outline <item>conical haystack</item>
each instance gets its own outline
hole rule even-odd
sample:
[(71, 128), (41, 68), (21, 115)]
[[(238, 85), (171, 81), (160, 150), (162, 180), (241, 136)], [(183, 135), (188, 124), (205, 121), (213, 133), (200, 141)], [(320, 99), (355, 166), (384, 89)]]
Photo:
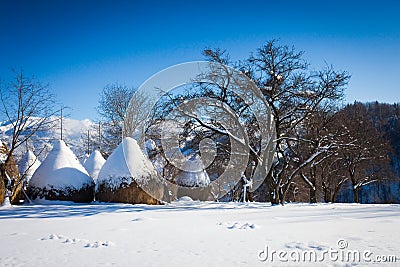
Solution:
[(19, 164), (19, 171), (21, 176), (23, 176), (24, 181), (24, 185), (28, 185), (29, 181), (38, 167), (39, 167), (41, 163), (40, 161), (31, 150), (28, 150), (25, 154), (21, 160)]
[(28, 187), (28, 195), (33, 200), (38, 199), (55, 200), (70, 201), (88, 203), (92, 201), (94, 196), (94, 182), (85, 169), (80, 163), (75, 155), (65, 143), (61, 139), (54, 144), (53, 149), (35, 172), (30, 180)]
[[(134, 139), (127, 137), (122, 142), (109, 157), (103, 166), (98, 176), (96, 188), (96, 200), (103, 202), (116, 202), (136, 204), (159, 204), (163, 194), (163, 187), (160, 186), (161, 182), (155, 169), (152, 164), (142, 152), (138, 144)], [(142, 188), (151, 189), (144, 191)], [(151, 194), (148, 193), (150, 190)]]
[(175, 179), (176, 184), (180, 186), (177, 191), (177, 197), (178, 199), (182, 197), (187, 196), (194, 200), (200, 200), (204, 201), (208, 200), (212, 200), (211, 196), (211, 192), (210, 179), (206, 171), (202, 170), (203, 171), (195, 171), (191, 172), (187, 171), (182, 171)]
[(94, 150), (96, 151), (93, 151), (89, 157), (88, 157), (83, 165), (95, 183), (97, 183), (97, 179), (100, 171), (102, 167), (106, 161), (101, 154), (99, 150)]

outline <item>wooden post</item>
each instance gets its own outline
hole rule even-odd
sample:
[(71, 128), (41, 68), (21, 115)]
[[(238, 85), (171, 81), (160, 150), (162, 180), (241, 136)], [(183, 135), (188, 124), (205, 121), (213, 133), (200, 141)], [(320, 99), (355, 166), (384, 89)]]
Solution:
[(90, 131), (88, 127), (87, 134), (87, 154), (90, 155)]
[(101, 153), (101, 144), (102, 140), (101, 131), (101, 121), (99, 121), (99, 150)]
[(61, 106), (61, 118), (60, 116), (61, 124), (60, 130), (61, 132), (61, 140), (63, 140), (63, 106)]

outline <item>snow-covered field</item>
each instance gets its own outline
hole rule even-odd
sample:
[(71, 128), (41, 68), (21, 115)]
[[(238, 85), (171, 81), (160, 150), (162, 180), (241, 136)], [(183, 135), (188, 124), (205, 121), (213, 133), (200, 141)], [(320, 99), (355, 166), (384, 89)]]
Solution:
[[(265, 266), (283, 265), (287, 266), (310, 265), (308, 256), (317, 255), (317, 266), (364, 266), (368, 264), (379, 266), (400, 266), (400, 205), (316, 204), (289, 204), (285, 206), (273, 206), (263, 203), (222, 203), (187, 201), (179, 201), (168, 205), (160, 206), (116, 204), (66, 205), (29, 205), (9, 207), (0, 207), (0, 266), (86, 266), (103, 265), (132, 266)], [(397, 263), (372, 263), (387, 256), (389, 260), (391, 255), (397, 256)], [(361, 254), (361, 263), (356, 258), (346, 257), (351, 262), (346, 262), (345, 253), (353, 251)], [(371, 260), (370, 264), (363, 260)], [(293, 261), (300, 258), (300, 262)]]

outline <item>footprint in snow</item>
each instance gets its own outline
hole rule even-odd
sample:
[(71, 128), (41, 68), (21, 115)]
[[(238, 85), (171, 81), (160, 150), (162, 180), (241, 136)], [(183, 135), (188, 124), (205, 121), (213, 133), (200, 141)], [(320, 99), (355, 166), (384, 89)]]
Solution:
[(289, 249), (306, 250), (314, 250), (321, 251), (325, 249), (329, 249), (327, 247), (318, 243), (309, 243), (295, 242), (285, 243), (285, 247)]
[(92, 243), (88, 243), (83, 247), (88, 248), (92, 248), (107, 247), (115, 245), (112, 242), (108, 241), (97, 241)]
[(64, 242), (62, 243), (68, 243), (73, 244), (77, 243), (81, 241), (81, 239), (75, 238), (69, 239), (71, 238), (66, 238)]
[[(224, 224), (228, 226), (226, 228), (230, 230), (234, 229), (245, 230), (251, 230), (256, 228), (256, 225), (254, 224), (248, 223), (244, 223), (236, 222), (232, 224)], [(222, 223), (218, 223), (218, 225), (223, 225)]]
[(48, 238), (43, 238), (40, 240), (55, 240), (64, 239), (64, 236), (55, 234), (51, 234)]
[(92, 248), (107, 247), (112, 246), (115, 244), (110, 241), (94, 241), (92, 242), (88, 240), (76, 238), (71, 238), (63, 236), (64, 235), (51, 234), (50, 236), (46, 238), (44, 237), (39, 240), (58, 240), (65, 244), (74, 244), (85, 243), (84, 246), (86, 248)]

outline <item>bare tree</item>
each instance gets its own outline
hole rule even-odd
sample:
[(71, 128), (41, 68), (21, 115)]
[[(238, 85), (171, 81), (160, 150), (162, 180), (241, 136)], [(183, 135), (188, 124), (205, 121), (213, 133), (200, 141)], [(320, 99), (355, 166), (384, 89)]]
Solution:
[(354, 198), (354, 202), (359, 203), (359, 190), (364, 186), (381, 180), (390, 178), (389, 174), (386, 172), (389, 168), (390, 161), (389, 156), (391, 149), (389, 142), (383, 138), (382, 133), (377, 130), (373, 123), (368, 117), (366, 106), (358, 102), (353, 105), (348, 105), (340, 111), (341, 124), (347, 134), (343, 136), (341, 142), (346, 145), (340, 152), (340, 158), (345, 169), (348, 177), (352, 184)]
[(346, 71), (335, 71), (331, 66), (317, 72), (309, 71), (309, 64), (302, 59), (303, 52), (298, 52), (292, 47), (278, 45), (275, 40), (267, 43), (246, 61), (241, 64), (241, 68), (247, 75), (253, 79), (261, 90), (273, 113), (277, 135), (277, 141), (275, 145), (276, 162), (270, 170), (265, 180), (266, 198), (274, 204), (284, 203), (286, 191), (292, 184), (294, 177), (299, 174), (302, 169), (308, 166), (318, 159), (314, 153), (300, 162), (294, 161), (297, 167), (293, 167), (294, 154), (292, 150), (292, 145), (303, 141), (296, 137), (296, 131), (303, 127), (302, 123), (318, 109), (325, 105), (329, 106), (331, 102), (342, 98), (344, 89), (350, 77)]
[[(322, 193), (321, 191), (323, 180), (326, 176), (327, 166), (325, 163), (329, 162), (331, 158), (337, 154), (341, 146), (339, 139), (343, 134), (339, 131), (330, 126), (332, 125), (335, 113), (334, 110), (317, 110), (309, 116), (303, 121), (302, 126), (296, 130), (296, 135), (292, 142), (291, 149), (293, 154), (292, 159), (295, 170), (303, 164), (297, 175), (304, 181), (309, 190), (310, 203), (316, 203), (318, 200), (317, 192)], [(289, 190), (290, 186), (286, 189)]]
[(150, 115), (145, 112), (153, 107), (150, 106), (149, 96), (141, 92), (136, 91), (131, 98), (125, 114), (124, 121), (124, 136), (134, 137), (138, 141), (139, 145), (146, 141), (144, 140), (138, 140), (139, 139), (137, 135), (139, 131), (146, 131), (146, 123), (151, 120)]
[[(191, 93), (177, 96), (171, 100), (170, 110), (181, 105), (185, 101), (196, 98), (203, 97), (221, 102), (227, 107), (240, 115), (241, 120), (246, 126), (246, 132), (251, 133), (252, 138), (238, 143), (244, 150), (249, 150), (249, 162), (256, 162), (256, 170), (259, 165), (267, 167), (262, 156), (266, 150), (275, 150), (275, 160), (272, 167), (262, 174), (265, 178), (264, 186), (260, 187), (256, 193), (258, 201), (270, 201), (275, 204), (284, 203), (288, 190), (293, 187), (293, 179), (300, 174), (303, 169), (319, 162), (328, 152), (332, 146), (324, 136), (318, 137), (322, 142), (315, 147), (316, 151), (302, 158), (296, 156), (295, 147), (307, 141), (298, 134), (305, 126), (306, 120), (319, 110), (326, 110), (342, 98), (344, 89), (349, 79), (349, 75), (345, 72), (335, 70), (330, 66), (320, 71), (310, 71), (307, 64), (302, 58), (303, 52), (296, 52), (293, 48), (278, 45), (275, 41), (270, 41), (258, 50), (257, 54), (243, 62), (231, 63), (225, 53), (218, 49), (205, 49), (204, 54), (210, 61), (221, 63), (217, 75), (208, 78), (213, 81), (213, 86), (207, 83), (196, 85), (198, 90), (192, 88)], [(274, 149), (268, 146), (264, 147), (259, 145), (260, 141), (255, 138), (265, 131), (264, 126), (258, 125), (248, 105), (254, 100), (247, 97), (237, 97), (241, 87), (240, 81), (229, 74), (229, 70), (224, 69), (224, 65), (231, 65), (252, 79), (261, 90), (264, 98), (272, 112), (275, 123), (277, 138), (273, 143)], [(232, 131), (225, 131), (222, 122), (200, 114), (196, 115), (190, 110), (177, 110), (183, 115), (190, 118), (192, 126), (187, 129), (212, 139), (213, 138), (229, 137), (235, 141), (242, 139), (232, 135)], [(207, 115), (212, 116), (221, 106), (216, 106), (212, 111), (212, 103), (207, 103)], [(221, 149), (227, 144), (216, 143)], [(213, 164), (223, 163), (216, 160)], [(230, 86), (234, 90), (229, 90)]]
[(102, 142), (103, 123), (99, 121), (100, 122), (94, 123), (87, 128), (86, 129), (82, 129), (79, 145), (76, 153), (77, 153), (78, 158), (81, 160), (92, 153), (93, 151), (98, 150), (102, 153), (103, 149)]
[(338, 152), (320, 164), (318, 166), (318, 171), (320, 176), (321, 182), (321, 187), (323, 194), (323, 198), (326, 203), (331, 202), (337, 202), (337, 197), (344, 184), (348, 181), (348, 177), (344, 169)]
[[(6, 166), (7, 166), (17, 148), (29, 140), (34, 135), (40, 132), (49, 130), (54, 127), (57, 118), (53, 117), (58, 111), (55, 111), (55, 96), (50, 90), (48, 85), (42, 84), (33, 77), (26, 77), (22, 71), (14, 71), (15, 76), (15, 80), (8, 83), (0, 83), (0, 95), (1, 103), (0, 108), (2, 115), (11, 125), (11, 139), (9, 143), (8, 155), (1, 169), (1, 175), (3, 180), (8, 176)], [(9, 184), (8, 189), (13, 196), (18, 193), (22, 180), (20, 176), (17, 177), (12, 177), (12, 182), (7, 184)]]
[(118, 145), (122, 141), (122, 136), (123, 124), (125, 116), (127, 110), (131, 99), (136, 89), (126, 86), (115, 83), (105, 86), (100, 96), (99, 104), (97, 108), (98, 113), (104, 120), (103, 126), (102, 137), (104, 148), (103, 150), (106, 155), (112, 152)]

